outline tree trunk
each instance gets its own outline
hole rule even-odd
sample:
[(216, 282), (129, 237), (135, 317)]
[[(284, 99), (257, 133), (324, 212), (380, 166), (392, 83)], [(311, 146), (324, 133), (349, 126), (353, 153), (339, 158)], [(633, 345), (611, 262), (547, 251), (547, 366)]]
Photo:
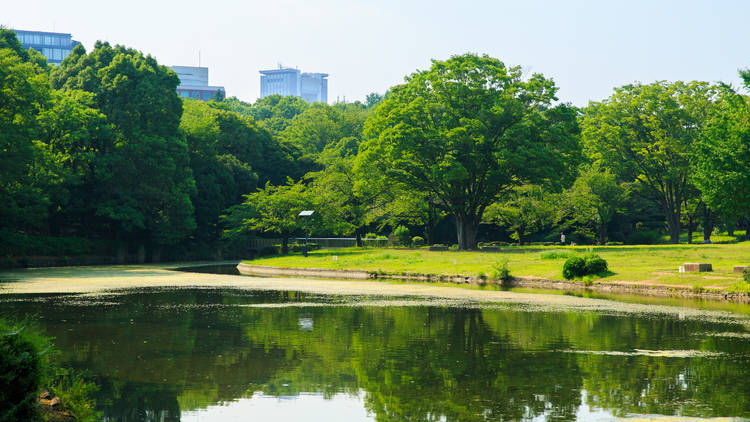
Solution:
[(599, 244), (601, 245), (605, 245), (607, 241), (607, 223), (606, 223), (602, 221), (602, 222), (599, 223)]
[(476, 248), (476, 238), (478, 226), (477, 219), (462, 215), (456, 215), (457, 238), (460, 251), (461, 250), (468, 250)]
[(692, 244), (693, 243), (692, 239), (693, 235), (693, 219), (692, 215), (688, 215), (687, 225), (688, 235), (688, 244)]
[(360, 229), (359, 228), (355, 230), (355, 238), (356, 246), (358, 247), (362, 247), (363, 245)]
[(151, 255), (151, 259), (153, 263), (159, 263), (161, 260), (162, 245), (154, 245), (152, 248)]
[(518, 244), (519, 246), (523, 246), (524, 244), (524, 233), (523, 235), (524, 230), (523, 229), (519, 229), (515, 231), (518, 238)]
[(703, 229), (703, 237), (704, 243), (711, 243), (711, 235), (714, 228), (714, 223), (713, 214), (710, 208), (704, 205), (703, 210), (703, 219), (702, 223)]
[(670, 237), (670, 243), (675, 244), (679, 244), (680, 238), (681, 225), (680, 220), (680, 216), (679, 212), (675, 213), (668, 213), (667, 220), (667, 224)]
[(117, 247), (115, 260), (117, 264), (124, 264), (126, 260), (127, 252), (127, 243), (122, 241), (119, 241)]
[[(284, 255), (288, 254), (289, 249), (288, 246), (289, 235), (283, 235), (282, 240), (282, 248), (281, 253)], [(306, 244), (305, 247), (307, 246)]]
[(141, 264), (145, 263), (146, 255), (146, 249), (145, 244), (141, 243), (138, 244), (137, 253), (137, 264)]

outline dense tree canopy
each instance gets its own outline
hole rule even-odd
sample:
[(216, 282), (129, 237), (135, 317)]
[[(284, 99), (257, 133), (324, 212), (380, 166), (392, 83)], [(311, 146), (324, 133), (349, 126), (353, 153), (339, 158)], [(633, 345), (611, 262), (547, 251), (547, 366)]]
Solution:
[(658, 202), (663, 210), (672, 243), (679, 243), (681, 208), (690, 190), (690, 166), (693, 149), (711, 115), (717, 93), (716, 87), (704, 82), (657, 82), (648, 85), (634, 84), (617, 88), (611, 97), (601, 102), (593, 102), (586, 108), (582, 125), (585, 148), (591, 157), (606, 167), (611, 168), (622, 181), (634, 181), (645, 186)]
[(418, 191), (433, 193), (442, 207), (456, 218), (459, 247), (465, 249), (475, 248), (477, 229), (485, 209), (504, 191), (523, 182), (558, 185), (572, 179), (571, 171), (578, 162), (578, 129), (575, 110), (565, 105), (553, 106), (557, 89), (552, 81), (537, 73), (525, 80), (519, 67), (506, 67), (501, 61), (485, 56), (469, 54), (435, 62), (429, 70), (415, 73), (408, 77), (405, 84), (394, 87), (367, 123), (366, 133), (370, 139), (363, 146), (365, 160), (383, 160), (389, 175)]

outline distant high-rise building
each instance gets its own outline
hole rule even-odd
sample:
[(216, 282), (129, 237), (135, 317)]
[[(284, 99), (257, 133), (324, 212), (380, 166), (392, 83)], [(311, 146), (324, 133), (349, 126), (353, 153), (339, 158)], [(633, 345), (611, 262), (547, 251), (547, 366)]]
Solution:
[(221, 96), (226, 97), (224, 86), (208, 86), (208, 67), (172, 66), (170, 68), (177, 73), (180, 80), (180, 84), (177, 88), (177, 92), (181, 97), (201, 100), (206, 101), (210, 100), (216, 97), (217, 91), (221, 91)]
[(328, 74), (322, 73), (302, 73), (297, 69), (283, 68), (260, 71), (260, 98), (276, 94), (286, 96), (297, 96), (301, 97), (310, 103), (317, 102), (327, 102), (327, 92), (328, 90), (327, 81)]
[(72, 39), (71, 34), (67, 33), (32, 31), (13, 29), (19, 41), (24, 49), (32, 48), (38, 51), (47, 58), (48, 62), (52, 64), (59, 64), (66, 57), (70, 54), (72, 50), (79, 42)]

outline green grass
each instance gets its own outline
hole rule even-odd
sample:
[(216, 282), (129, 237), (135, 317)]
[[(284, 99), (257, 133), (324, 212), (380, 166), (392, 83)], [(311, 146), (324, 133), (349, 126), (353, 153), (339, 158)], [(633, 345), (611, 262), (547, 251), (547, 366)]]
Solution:
[[(747, 283), (742, 283), (741, 275), (732, 273), (733, 266), (750, 264), (750, 241), (732, 244), (627, 246), (525, 247), (521, 250), (507, 249), (503, 252), (494, 253), (397, 249), (355, 248), (321, 250), (312, 252), (307, 259), (298, 254), (262, 258), (247, 262), (252, 264), (285, 267), (352, 269), (393, 273), (411, 272), (437, 274), (458, 274), (473, 276), (482, 273), (491, 275), (494, 265), (507, 260), (512, 276), (534, 276), (561, 280), (562, 265), (567, 257), (592, 251), (604, 258), (609, 263), (609, 271), (606, 275), (591, 278), (591, 282), (623, 281), (667, 285), (682, 285), (696, 288), (750, 291)], [(714, 271), (709, 273), (678, 273), (678, 266), (686, 262), (707, 262), (712, 264)]]

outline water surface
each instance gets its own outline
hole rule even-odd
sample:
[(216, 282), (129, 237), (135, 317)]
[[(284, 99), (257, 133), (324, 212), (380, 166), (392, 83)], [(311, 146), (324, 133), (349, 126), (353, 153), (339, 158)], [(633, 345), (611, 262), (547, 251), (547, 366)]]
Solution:
[(85, 372), (101, 386), (95, 400), (106, 421), (333, 420), (347, 421), (610, 420), (618, 417), (671, 416), (750, 418), (750, 332), (745, 323), (731, 319), (687, 317), (679, 314), (544, 310), (509, 304), (493, 305), (402, 297), (331, 296), (306, 293), (219, 288), (147, 288), (96, 295), (0, 295), (0, 314), (34, 315), (41, 329), (53, 337), (65, 364)]

